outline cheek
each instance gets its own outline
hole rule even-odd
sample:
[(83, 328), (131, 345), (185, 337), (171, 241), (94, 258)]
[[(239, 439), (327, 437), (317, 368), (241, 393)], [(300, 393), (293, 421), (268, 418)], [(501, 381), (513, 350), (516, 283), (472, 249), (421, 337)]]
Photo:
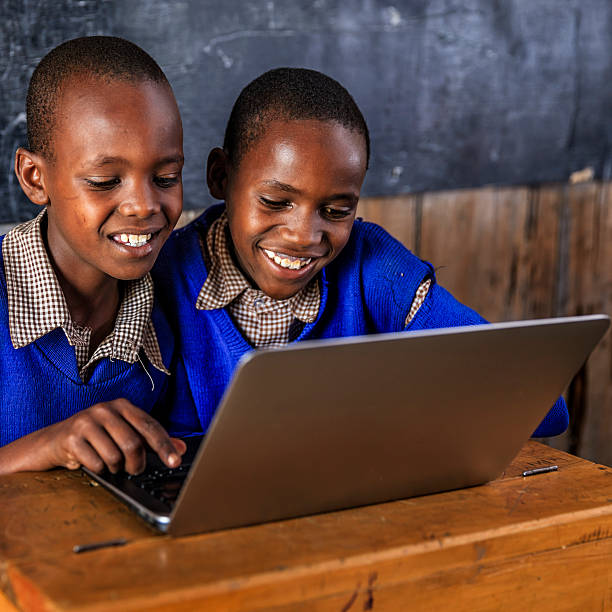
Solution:
[(346, 225), (341, 228), (336, 227), (331, 235), (331, 242), (336, 255), (345, 247), (350, 237), (351, 232), (353, 223), (351, 220), (351, 223)]
[(250, 249), (252, 244), (262, 232), (263, 225), (256, 211), (248, 210), (236, 211), (235, 216), (229, 218), (230, 230), (233, 240), (244, 248)]
[(166, 213), (173, 226), (178, 222), (183, 209), (183, 203), (182, 192), (174, 196), (168, 207), (166, 207)]

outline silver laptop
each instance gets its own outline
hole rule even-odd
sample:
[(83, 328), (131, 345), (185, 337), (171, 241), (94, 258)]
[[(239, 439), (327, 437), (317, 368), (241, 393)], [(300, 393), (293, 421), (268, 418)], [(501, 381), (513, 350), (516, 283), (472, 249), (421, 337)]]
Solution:
[(163, 469), (159, 460), (140, 476), (89, 474), (113, 491), (162, 532), (180, 535), (240, 526), (478, 485), (499, 476), (531, 435), (608, 328), (609, 316), (593, 315), (303, 342), (282, 349), (253, 351), (241, 361), (204, 439), (192, 439), (181, 470)]

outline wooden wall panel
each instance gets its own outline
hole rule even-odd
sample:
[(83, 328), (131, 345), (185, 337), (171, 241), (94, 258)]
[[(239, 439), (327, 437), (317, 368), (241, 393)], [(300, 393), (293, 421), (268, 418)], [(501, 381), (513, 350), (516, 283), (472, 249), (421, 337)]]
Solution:
[[(474, 308), (491, 321), (497, 321), (604, 312), (612, 315), (612, 184), (591, 182), (572, 186), (552, 184), (537, 187), (489, 188), (421, 194), (390, 198), (369, 198), (360, 203), (359, 214), (382, 225), (421, 257), (432, 262), (436, 268), (438, 280), (462, 302)], [(548, 441), (551, 445), (612, 466), (612, 341), (609, 332), (566, 391), (571, 414), (570, 428), (566, 434)]]
[(420, 219), (422, 204), (422, 195), (413, 195), (373, 198), (365, 198), (359, 201), (358, 215), (370, 221), (377, 223), (386, 228), (393, 228), (392, 234), (405, 245), (414, 252), (418, 252), (418, 233), (420, 229)]
[[(587, 314), (597, 312), (612, 313), (612, 183), (583, 185), (572, 188), (568, 200), (569, 236), (566, 313)], [(575, 393), (575, 411), (578, 418), (575, 447), (570, 449), (587, 458), (612, 464), (612, 345), (609, 331), (591, 357), (575, 383), (578, 388)]]

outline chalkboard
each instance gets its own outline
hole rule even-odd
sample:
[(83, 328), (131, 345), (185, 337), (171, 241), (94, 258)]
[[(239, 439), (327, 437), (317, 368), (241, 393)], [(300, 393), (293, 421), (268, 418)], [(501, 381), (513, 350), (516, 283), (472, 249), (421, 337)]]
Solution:
[(203, 178), (208, 149), (220, 144), (231, 104), (243, 86), (263, 71), (280, 65), (301, 66), (322, 70), (342, 82), (354, 96), (368, 121), (372, 138), (372, 158), (363, 193), (371, 196), (494, 184), (520, 184), (567, 180), (571, 172), (590, 165), (599, 179), (612, 177), (612, 4), (609, 0), (405, 0), (392, 3), (378, 0), (299, 0), (289, 1), (199, 0), (11, 0), (0, 4), (0, 224), (30, 218), (35, 210), (21, 194), (12, 172), (14, 149), (25, 142), (24, 100), (28, 79), (38, 60), (56, 44), (79, 35), (108, 34), (126, 37), (142, 46), (161, 64), (174, 88), (182, 112), (185, 129), (185, 207), (203, 207), (211, 203)]

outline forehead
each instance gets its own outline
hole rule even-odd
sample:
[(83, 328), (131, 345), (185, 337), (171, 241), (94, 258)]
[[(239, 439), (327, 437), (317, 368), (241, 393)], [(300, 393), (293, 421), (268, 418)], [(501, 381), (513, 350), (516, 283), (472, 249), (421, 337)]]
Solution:
[(272, 120), (266, 126), (263, 132), (244, 154), (239, 163), (238, 171), (252, 176), (283, 175), (273, 177), (291, 184), (314, 178), (331, 182), (348, 180), (362, 182), (366, 169), (366, 145), (364, 136), (356, 130), (347, 128), (334, 121), (306, 120)]
[(57, 102), (54, 127), (51, 140), (56, 153), (65, 144), (77, 150), (136, 145), (160, 148), (177, 148), (182, 146), (182, 131), (180, 117), (174, 96), (166, 84), (149, 81), (131, 81), (95, 79), (84, 77), (74, 77), (66, 82)]

